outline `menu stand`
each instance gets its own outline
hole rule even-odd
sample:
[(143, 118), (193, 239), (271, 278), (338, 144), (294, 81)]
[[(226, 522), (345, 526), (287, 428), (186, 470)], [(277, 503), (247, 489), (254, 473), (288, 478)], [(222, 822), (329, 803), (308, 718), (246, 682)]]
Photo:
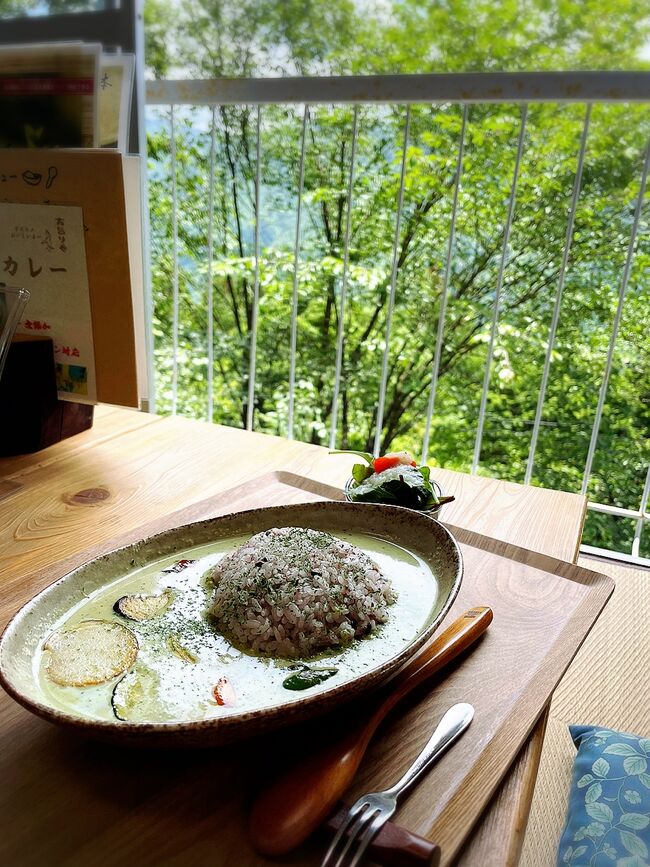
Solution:
[(17, 335), (11, 343), (4, 371), (0, 380), (0, 456), (5, 456), (33, 453), (92, 427), (94, 406), (58, 400), (57, 393), (53, 340), (47, 337)]

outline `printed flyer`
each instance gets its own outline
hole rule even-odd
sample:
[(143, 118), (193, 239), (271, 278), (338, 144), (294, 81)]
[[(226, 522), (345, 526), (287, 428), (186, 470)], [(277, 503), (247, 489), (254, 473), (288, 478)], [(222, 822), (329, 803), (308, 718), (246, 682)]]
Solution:
[(24, 334), (40, 334), (53, 338), (59, 399), (86, 403), (97, 403), (93, 335), (82, 209), (78, 207), (40, 204), (22, 204), (0, 203), (0, 283), (22, 287), (30, 291), (30, 298), (17, 331)]

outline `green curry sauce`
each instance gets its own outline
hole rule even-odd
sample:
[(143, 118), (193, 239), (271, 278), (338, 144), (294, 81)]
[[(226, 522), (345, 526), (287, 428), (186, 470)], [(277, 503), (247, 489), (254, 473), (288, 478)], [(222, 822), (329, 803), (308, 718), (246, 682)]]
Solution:
[[(139, 646), (138, 657), (128, 673), (96, 686), (75, 687), (58, 685), (48, 677), (44, 662), (47, 651), (41, 649), (35, 661), (40, 684), (48, 703), (64, 711), (86, 718), (140, 722), (194, 721), (299, 701), (304, 696), (349, 681), (393, 657), (418, 635), (427, 624), (437, 596), (437, 581), (429, 568), (419, 557), (389, 542), (371, 536), (340, 533), (336, 536), (355, 545), (376, 561), (397, 592), (397, 601), (389, 607), (389, 620), (368, 637), (355, 642), (342, 651), (304, 660), (311, 670), (328, 669), (327, 677), (312, 676), (313, 684), (304, 685), (296, 675), (305, 670), (293, 660), (261, 658), (236, 647), (217, 631), (208, 614), (212, 593), (211, 585), (203, 580), (206, 571), (247, 537), (237, 537), (190, 549), (139, 568), (83, 598), (55, 627), (69, 629), (85, 620), (103, 620), (120, 623), (135, 632)], [(126, 620), (112, 608), (119, 597), (132, 594), (161, 594), (169, 590), (172, 600), (160, 615), (142, 622)], [(182, 558), (196, 561), (180, 571), (163, 571)], [(232, 700), (222, 701), (223, 689), (215, 688), (226, 679), (228, 683), (227, 694)]]

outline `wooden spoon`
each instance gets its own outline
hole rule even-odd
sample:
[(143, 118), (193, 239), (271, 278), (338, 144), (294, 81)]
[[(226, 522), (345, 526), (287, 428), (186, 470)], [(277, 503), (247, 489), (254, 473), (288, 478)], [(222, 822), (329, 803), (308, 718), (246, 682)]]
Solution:
[(352, 782), (367, 747), (378, 726), (398, 702), (473, 643), (486, 629), (492, 620), (493, 612), (489, 607), (477, 607), (469, 610), (424, 648), (384, 686), (364, 714), (352, 719), (343, 737), (325, 744), (322, 749), (315, 749), (308, 758), (287, 769), (274, 783), (260, 793), (253, 805), (249, 821), (249, 835), (254, 848), (261, 854), (269, 856), (284, 855), (298, 846), (330, 815), (339, 799)]

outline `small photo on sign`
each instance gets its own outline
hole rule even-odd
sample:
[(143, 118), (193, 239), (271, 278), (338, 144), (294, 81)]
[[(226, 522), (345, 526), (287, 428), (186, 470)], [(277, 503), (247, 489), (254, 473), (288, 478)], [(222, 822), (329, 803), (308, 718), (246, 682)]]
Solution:
[(87, 396), (88, 392), (87, 369), (85, 366), (57, 364), (56, 369), (57, 388), (59, 392), (65, 392), (66, 394)]

